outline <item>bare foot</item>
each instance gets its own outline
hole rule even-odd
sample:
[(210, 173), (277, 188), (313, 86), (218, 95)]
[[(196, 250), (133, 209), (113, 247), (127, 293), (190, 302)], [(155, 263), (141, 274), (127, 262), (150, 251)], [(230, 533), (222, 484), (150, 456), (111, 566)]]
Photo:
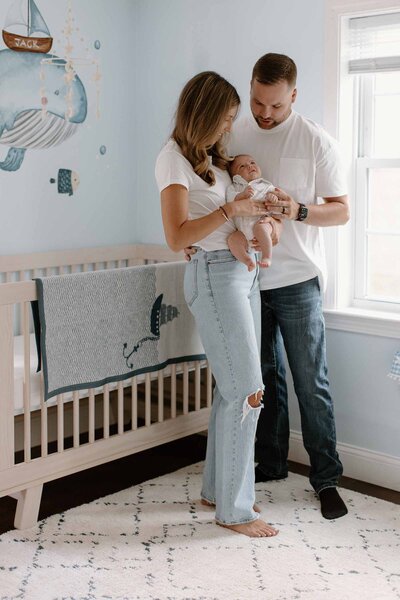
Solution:
[(256, 264), (252, 261), (253, 260), (249, 257), (245, 259), (245, 263), (247, 266), (249, 272), (253, 271), (256, 267)]
[(267, 268), (270, 267), (272, 262), (270, 258), (266, 258), (262, 257), (258, 262), (259, 266), (263, 268)]
[(241, 534), (246, 535), (249, 537), (272, 537), (277, 535), (279, 531), (273, 527), (262, 520), (258, 519), (249, 523), (233, 525), (222, 524), (217, 522), (217, 524)]
[[(212, 503), (202, 498), (201, 500), (201, 504), (202, 504), (205, 506), (211, 507), (215, 507), (215, 503)], [(253, 506), (253, 510), (258, 513), (261, 513), (261, 510), (258, 505), (254, 504)]]

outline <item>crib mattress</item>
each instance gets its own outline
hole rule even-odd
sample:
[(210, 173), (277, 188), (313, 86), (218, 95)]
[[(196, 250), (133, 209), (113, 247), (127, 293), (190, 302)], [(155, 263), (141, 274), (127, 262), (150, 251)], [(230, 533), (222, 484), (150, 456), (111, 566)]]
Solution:
[[(14, 415), (23, 414), (24, 410), (24, 340), (22, 335), (14, 337)], [(43, 396), (43, 384), (42, 373), (36, 373), (37, 365), (37, 354), (34, 334), (30, 334), (30, 411), (40, 410), (41, 400)], [(73, 396), (72, 392), (63, 393), (63, 403), (72, 401)], [(163, 376), (168, 377), (171, 373), (171, 366), (169, 365), (163, 369)], [(51, 406), (57, 404), (57, 396), (47, 400), (47, 406)], [(77, 392), (81, 398), (89, 396), (87, 390), (81, 390)], [(137, 383), (142, 383), (145, 379), (145, 374), (141, 374), (136, 377)], [(183, 370), (183, 362), (176, 365), (176, 373), (181, 373)], [(129, 387), (132, 381), (131, 379), (122, 381), (123, 387)], [(109, 383), (109, 390), (117, 389), (118, 383)], [(150, 372), (151, 379), (158, 379), (158, 372)], [(95, 394), (103, 392), (103, 386), (94, 389)], [(207, 361), (201, 361), (201, 366), (205, 366)]]

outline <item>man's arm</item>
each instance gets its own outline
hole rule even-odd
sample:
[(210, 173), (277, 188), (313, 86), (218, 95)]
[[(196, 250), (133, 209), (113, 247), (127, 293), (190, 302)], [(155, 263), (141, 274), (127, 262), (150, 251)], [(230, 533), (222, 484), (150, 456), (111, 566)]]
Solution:
[[(322, 227), (340, 225), (347, 223), (350, 217), (349, 203), (347, 194), (342, 196), (324, 198), (324, 203), (319, 205), (311, 204), (307, 204), (308, 214), (306, 218), (303, 222), (310, 225)], [(279, 188), (275, 188), (274, 194), (268, 194), (266, 205), (267, 210), (273, 211), (282, 212), (282, 219), (296, 220), (299, 212), (300, 204), (294, 200), (291, 196)]]

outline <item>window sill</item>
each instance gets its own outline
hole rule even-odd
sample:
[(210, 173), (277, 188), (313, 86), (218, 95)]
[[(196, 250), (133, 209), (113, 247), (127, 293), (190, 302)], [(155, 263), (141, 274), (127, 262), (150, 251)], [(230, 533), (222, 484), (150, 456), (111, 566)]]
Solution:
[(350, 308), (340, 310), (324, 309), (326, 328), (336, 330), (379, 336), (400, 339), (400, 314), (394, 313), (384, 313), (362, 309)]

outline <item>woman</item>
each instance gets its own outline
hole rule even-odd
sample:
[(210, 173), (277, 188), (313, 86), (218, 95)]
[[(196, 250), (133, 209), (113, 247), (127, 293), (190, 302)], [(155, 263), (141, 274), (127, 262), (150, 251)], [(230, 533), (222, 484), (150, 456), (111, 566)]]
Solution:
[(171, 138), (157, 158), (156, 177), (161, 195), (162, 217), (167, 243), (172, 250), (177, 251), (195, 244), (198, 250), (186, 268), (184, 287), (186, 301), (194, 316), (216, 383), (209, 426), (206, 461), (201, 495), (203, 504), (216, 505), (216, 520), (218, 524), (251, 537), (265, 537), (278, 534), (277, 530), (260, 519), (255, 505), (254, 476), (254, 441), (257, 422), (262, 405), (263, 387), (259, 354), (260, 320), (260, 298), (258, 286), (257, 270), (250, 273), (245, 265), (236, 260), (228, 249), (227, 238), (235, 229), (230, 219), (234, 216), (255, 216), (265, 213), (264, 206), (249, 199), (225, 204), (225, 189), (231, 182), (227, 169), (229, 160), (224, 150), (224, 136), (229, 132), (239, 107), (240, 99), (234, 87), (215, 72), (203, 72), (192, 78), (182, 90), (177, 109), (175, 126)]

